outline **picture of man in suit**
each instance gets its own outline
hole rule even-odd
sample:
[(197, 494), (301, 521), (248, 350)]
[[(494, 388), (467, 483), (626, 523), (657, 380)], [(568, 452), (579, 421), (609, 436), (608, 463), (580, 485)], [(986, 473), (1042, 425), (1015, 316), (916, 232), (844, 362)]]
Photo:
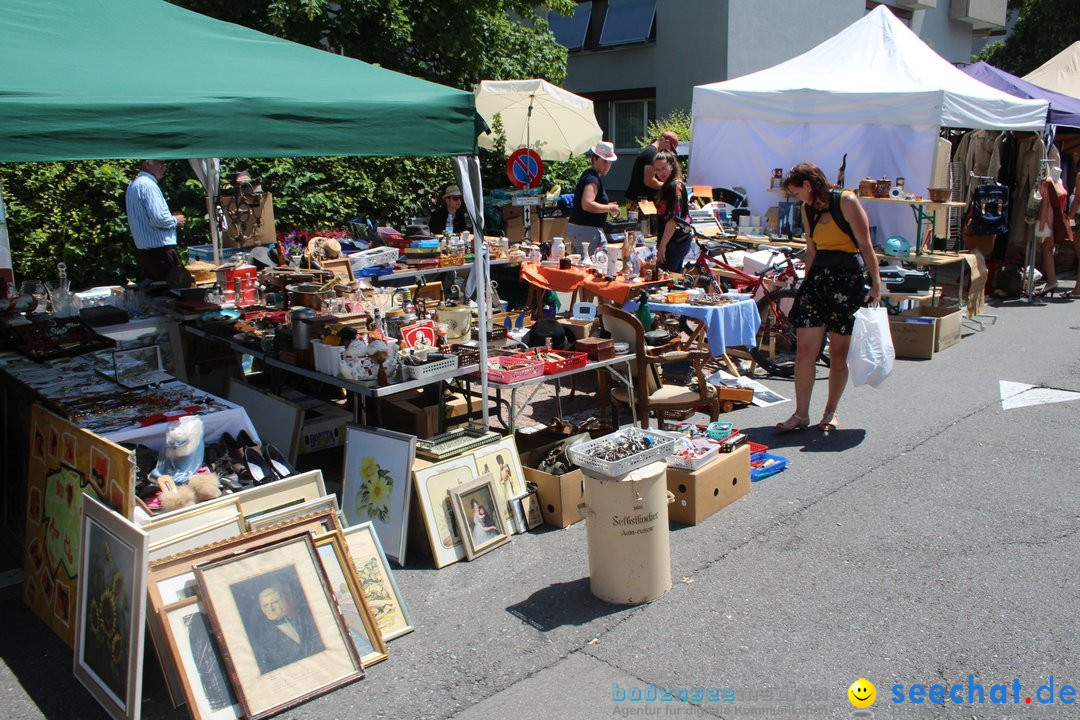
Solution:
[(325, 650), (309, 611), (290, 607), (278, 586), (270, 585), (263, 588), (257, 595), (259, 611), (250, 613), (245, 623), (253, 652), (261, 675), (290, 664)]

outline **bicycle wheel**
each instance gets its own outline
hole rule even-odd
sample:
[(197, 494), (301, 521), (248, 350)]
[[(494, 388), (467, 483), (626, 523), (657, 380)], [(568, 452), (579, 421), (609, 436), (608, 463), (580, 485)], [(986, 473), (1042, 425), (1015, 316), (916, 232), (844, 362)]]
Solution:
[[(797, 293), (794, 289), (783, 289), (758, 299), (757, 306), (762, 321), (757, 337), (757, 344), (750, 352), (755, 361), (770, 374), (785, 377), (794, 376), (796, 349), (797, 351), (796, 329), (790, 321), (788, 315), (793, 308)], [(828, 367), (829, 359), (826, 348), (827, 334), (818, 353), (818, 360)]]

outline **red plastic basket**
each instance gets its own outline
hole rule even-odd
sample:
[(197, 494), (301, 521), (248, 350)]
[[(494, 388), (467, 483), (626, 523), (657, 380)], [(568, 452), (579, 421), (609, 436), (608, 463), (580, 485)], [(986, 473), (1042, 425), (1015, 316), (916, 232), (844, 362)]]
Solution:
[[(587, 363), (588, 357), (586, 353), (573, 351), (553, 351), (549, 352), (543, 352), (544, 356), (557, 355), (564, 359), (557, 361), (543, 359), (544, 367), (543, 374), (550, 375), (584, 367)], [(522, 358), (535, 359), (537, 354), (529, 352), (511, 356), (517, 358)]]
[[(544, 374), (544, 362), (534, 358), (523, 356), (498, 356), (488, 358), (488, 377), (490, 381), (507, 384), (535, 378)], [(516, 367), (508, 370), (506, 366), (517, 366), (524, 365), (526, 367)]]

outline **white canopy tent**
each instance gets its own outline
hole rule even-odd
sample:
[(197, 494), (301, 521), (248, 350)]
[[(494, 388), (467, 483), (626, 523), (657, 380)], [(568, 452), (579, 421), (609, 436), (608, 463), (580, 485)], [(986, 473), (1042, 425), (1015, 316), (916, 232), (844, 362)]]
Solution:
[[(779, 198), (766, 192), (773, 167), (787, 169), (800, 161), (816, 162), (832, 180), (846, 152), (846, 185), (853, 186), (861, 177), (904, 177), (909, 191), (923, 194), (930, 183), (937, 137), (941, 127), (1040, 131), (1046, 123), (1047, 102), (1015, 98), (971, 78), (942, 58), (883, 6), (879, 6), (858, 21), (806, 53), (770, 68), (725, 82), (696, 86), (693, 95), (693, 145), (690, 180), (693, 184), (745, 187), (753, 213), (763, 215)], [(904, 207), (877, 205), (867, 208), (880, 239), (895, 233), (911, 236), (911, 213)]]
[(1035, 70), (1022, 77), (1027, 81), (1046, 89), (1080, 99), (1080, 41), (1076, 41)]

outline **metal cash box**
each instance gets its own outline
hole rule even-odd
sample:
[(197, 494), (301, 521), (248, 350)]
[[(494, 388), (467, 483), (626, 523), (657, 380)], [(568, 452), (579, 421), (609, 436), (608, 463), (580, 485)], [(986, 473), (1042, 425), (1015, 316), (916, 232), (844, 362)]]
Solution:
[(926, 292), (930, 289), (931, 281), (929, 274), (923, 271), (906, 269), (894, 266), (884, 266), (879, 269), (881, 279), (885, 289), (889, 292), (914, 293)]

